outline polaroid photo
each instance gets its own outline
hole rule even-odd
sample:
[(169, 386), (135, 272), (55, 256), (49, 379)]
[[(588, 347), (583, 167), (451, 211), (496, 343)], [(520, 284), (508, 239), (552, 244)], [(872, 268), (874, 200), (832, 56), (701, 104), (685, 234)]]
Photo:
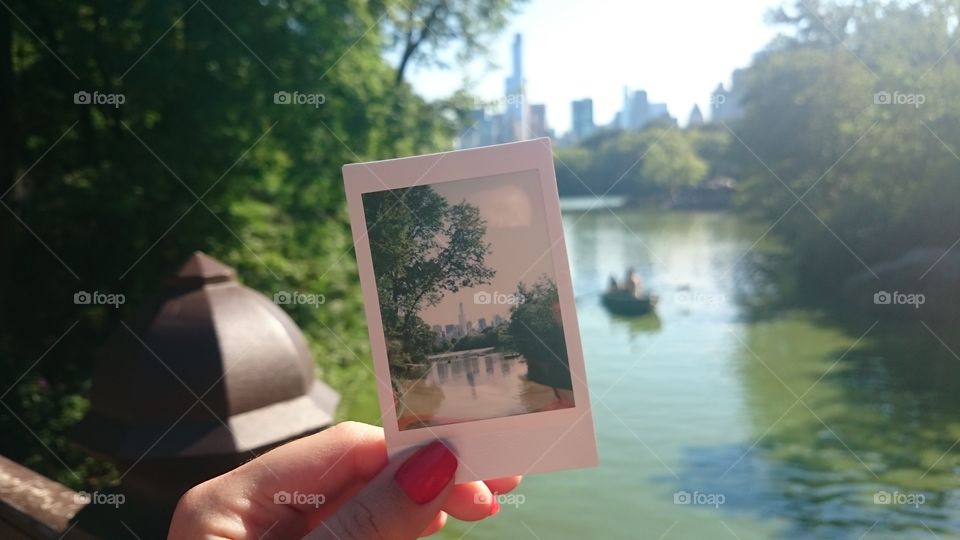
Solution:
[(436, 439), (443, 440), (459, 457), (457, 483), (515, 475), (594, 466), (598, 458), (549, 138), (384, 161), (345, 165), (343, 172), (376, 375), (386, 441), (391, 455)]

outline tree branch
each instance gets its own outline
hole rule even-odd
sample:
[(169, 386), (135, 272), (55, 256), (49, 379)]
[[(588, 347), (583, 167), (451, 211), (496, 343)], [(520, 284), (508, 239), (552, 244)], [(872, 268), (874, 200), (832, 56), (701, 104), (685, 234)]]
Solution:
[(396, 72), (395, 84), (398, 85), (403, 82), (406, 69), (411, 59), (417, 50), (426, 39), (430, 32), (431, 27), (439, 17), (440, 10), (447, 8), (447, 0), (441, 0), (435, 4), (428, 15), (425, 19), (416, 39), (412, 39), (413, 31), (412, 16), (413, 12), (411, 11), (410, 25), (408, 26), (405, 44), (405, 48)]

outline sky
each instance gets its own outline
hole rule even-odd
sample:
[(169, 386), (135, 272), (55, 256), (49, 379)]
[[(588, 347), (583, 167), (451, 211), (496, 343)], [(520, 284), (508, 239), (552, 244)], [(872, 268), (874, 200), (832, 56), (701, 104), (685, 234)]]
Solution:
[(416, 67), (407, 76), (419, 94), (431, 99), (447, 96), (461, 86), (466, 72), (472, 81), (470, 88), (483, 99), (493, 101), (504, 94), (504, 79), (510, 70), (510, 45), (516, 32), (522, 33), (524, 41), (524, 65), (528, 103), (546, 103), (548, 123), (560, 136), (570, 128), (571, 101), (587, 97), (594, 99), (594, 122), (607, 125), (622, 106), (624, 87), (647, 90), (650, 102), (667, 102), (670, 113), (684, 125), (695, 102), (708, 117), (709, 96), (718, 83), (728, 84), (731, 72), (750, 63), (752, 56), (776, 35), (777, 29), (764, 22), (767, 11), (782, 4), (776, 0), (738, 0), (730, 2), (678, 0), (641, 2), (636, 0), (532, 0), (512, 17), (508, 29), (491, 42), (491, 58), (499, 66), (491, 71), (481, 62), (445, 70)]
[[(545, 274), (555, 281), (555, 274), (550, 251), (551, 244), (546, 225), (545, 205), (541, 191), (538, 171), (530, 170), (516, 173), (434, 184), (430, 186), (453, 205), (465, 201), (477, 207), (482, 219), (486, 221), (487, 230), (484, 238), (490, 247), (485, 264), (497, 272), (487, 285), (462, 289), (457, 294), (447, 293), (438, 305), (424, 308), (420, 316), (430, 325), (457, 324), (460, 301), (464, 306), (465, 317), (477, 327), (479, 318), (484, 317), (490, 326), (496, 313), (508, 320), (510, 306), (505, 295), (513, 295), (520, 280), (529, 285)], [(499, 303), (478, 304), (473, 301), (476, 292), (498, 293)]]

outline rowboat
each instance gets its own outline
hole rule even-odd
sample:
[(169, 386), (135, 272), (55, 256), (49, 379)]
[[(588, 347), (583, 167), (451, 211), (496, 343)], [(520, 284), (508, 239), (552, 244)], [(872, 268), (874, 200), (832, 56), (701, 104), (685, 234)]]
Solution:
[(625, 291), (605, 292), (601, 298), (603, 305), (613, 314), (625, 316), (641, 316), (650, 313), (656, 304), (657, 300), (657, 296), (653, 294), (645, 294), (638, 296), (634, 296)]

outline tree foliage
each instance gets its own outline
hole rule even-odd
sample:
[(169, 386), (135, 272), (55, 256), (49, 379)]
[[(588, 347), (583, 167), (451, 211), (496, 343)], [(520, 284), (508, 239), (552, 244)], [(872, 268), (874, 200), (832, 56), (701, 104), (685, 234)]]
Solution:
[(571, 375), (559, 305), (559, 298), (556, 283), (547, 277), (543, 276), (532, 285), (518, 284), (517, 297), (524, 300), (511, 308), (511, 317), (508, 330), (514, 348), (523, 355), (527, 362), (528, 370), (527, 376), (529, 380), (551, 387), (572, 390)]
[(907, 3), (872, 1), (848, 4), (798, 2), (795, 7), (774, 13), (774, 20), (793, 30), (771, 44), (746, 72), (745, 117), (729, 126), (741, 140), (731, 144), (731, 156), (744, 177), (741, 206), (776, 226), (774, 231), (788, 242), (804, 277), (830, 290), (842, 283), (845, 276), (868, 272), (870, 267), (922, 245), (947, 250), (960, 235), (960, 216), (954, 208), (960, 197), (960, 165), (955, 144), (960, 138), (960, 110), (954, 97), (960, 90), (960, 59), (948, 52), (960, 36), (955, 25), (960, 8), (956, 3), (927, 0)]
[[(149, 2), (11, 0), (0, 11), (0, 113), (3, 141), (0, 157), (0, 348), (5, 395), (1, 398), (12, 414), (0, 416), (1, 453), (75, 487), (97, 471), (82, 468), (85, 459), (66, 442), (63, 434), (84, 413), (94, 350), (193, 250), (203, 250), (237, 268), (245, 283), (270, 295), (280, 290), (325, 294), (325, 306), (285, 306), (309, 337), (323, 377), (347, 395), (341, 413), (371, 422), (377, 419), (372, 377), (359, 363), (368, 361), (368, 348), (340, 174), (342, 163), (436, 150), (448, 145), (454, 129), (438, 105), (426, 102), (395, 81), (395, 68), (383, 59), (385, 5), (352, 0), (235, 2), (224, 0)], [(77, 291), (123, 293), (127, 301), (120, 307), (74, 304)], [(90, 104), (74, 101), (76, 92), (123, 95), (122, 105)], [(277, 102), (278, 91), (325, 97), (318, 106)], [(78, 474), (65, 470), (59, 459), (71, 464)]]
[(424, 333), (415, 330), (426, 327), (419, 314), (423, 307), (437, 305), (447, 293), (456, 293), (462, 288), (488, 283), (496, 272), (485, 264), (491, 247), (485, 240), (486, 224), (476, 207), (465, 202), (452, 205), (428, 185), (363, 194), (363, 203), (383, 325), (388, 340), (398, 340), (412, 360), (418, 360), (432, 349), (432, 332), (428, 341), (413, 338)]
[(707, 162), (700, 154), (693, 131), (655, 124), (641, 131), (603, 131), (586, 140), (577, 147), (558, 150), (556, 164), (559, 189), (562, 195), (625, 195), (633, 197), (645, 197), (667, 192), (673, 192), (679, 188), (696, 185), (705, 178), (709, 170)]
[(703, 179), (708, 169), (706, 162), (698, 156), (693, 145), (685, 134), (675, 129), (661, 129), (650, 130), (644, 133), (648, 140), (643, 158), (642, 177), (654, 185), (674, 190), (681, 187), (686, 187), (695, 185)]

